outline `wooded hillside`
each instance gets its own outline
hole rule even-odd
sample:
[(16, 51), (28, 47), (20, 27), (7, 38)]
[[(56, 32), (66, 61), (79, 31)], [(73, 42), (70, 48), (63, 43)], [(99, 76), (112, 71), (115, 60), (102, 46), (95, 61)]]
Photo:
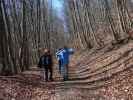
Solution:
[(63, 22), (57, 16), (52, 6), (52, 1), (42, 0), (0, 0), (0, 22), (1, 20), (0, 29), (1, 38), (0, 41), (0, 67), (2, 72), (7, 71), (13, 73), (17, 73), (29, 69), (29, 66), (36, 64), (40, 55), (40, 48), (50, 48), (54, 54), (57, 48), (61, 47), (65, 44), (72, 46), (78, 50), (87, 49), (89, 50), (93, 48), (98, 49), (102, 48), (110, 44), (114, 44), (121, 43), (130, 38), (132, 38), (133, 20), (133, 8), (132, 4), (133, 4), (132, 0), (63, 0), (64, 10), (63, 8), (66, 24), (66, 28), (64, 28)]
[[(56, 0), (57, 4), (53, 4), (56, 2), (53, 0), (0, 0), (0, 100), (133, 100), (133, 67), (132, 69), (133, 63), (133, 0)], [(74, 48), (75, 52), (71, 59), (69, 69), (69, 81), (61, 82), (62, 78), (57, 68), (57, 61), (55, 58), (55, 54), (58, 49), (65, 46)], [(41, 78), (45, 75), (42, 75), (43, 70), (36, 67), (40, 57), (44, 48), (50, 49), (54, 59), (53, 73), (54, 78), (54, 82), (49, 82), (48, 84)], [(62, 8), (55, 8), (60, 6)]]

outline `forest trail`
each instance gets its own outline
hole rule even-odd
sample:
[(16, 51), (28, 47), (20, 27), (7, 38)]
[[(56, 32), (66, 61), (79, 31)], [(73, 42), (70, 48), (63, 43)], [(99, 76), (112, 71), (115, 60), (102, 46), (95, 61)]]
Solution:
[[(0, 0), (0, 100), (133, 100), (133, 0)], [(54, 82), (45, 82), (43, 77), (44, 73), (43, 69), (39, 69), (34, 65), (38, 62), (38, 58), (44, 53), (44, 49), (49, 49), (51, 53), (55, 53), (60, 48), (64, 48), (62, 47), (66, 46), (75, 50), (75, 54), (71, 58), (71, 62), (69, 66), (69, 81), (63, 81), (61, 76), (58, 71), (58, 66), (55, 60), (54, 71)]]
[(109, 47), (108, 48), (104, 48), (96, 52), (90, 51), (85, 51), (84, 53), (80, 54), (75, 54), (71, 60), (71, 62), (69, 70), (69, 76), (70, 80), (64, 82), (59, 74), (58, 75), (57, 65), (54, 66), (54, 82), (44, 82), (43, 77), (43, 71), (34, 67), (30, 70), (15, 76), (4, 77), (0, 77), (0, 100), (133, 100), (133, 46), (133, 41), (131, 41), (123, 45), (118, 45), (113, 48)]

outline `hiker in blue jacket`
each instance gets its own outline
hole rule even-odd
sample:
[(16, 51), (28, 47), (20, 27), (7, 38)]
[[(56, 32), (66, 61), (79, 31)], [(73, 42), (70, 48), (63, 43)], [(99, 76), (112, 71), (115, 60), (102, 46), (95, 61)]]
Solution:
[(57, 53), (59, 57), (60, 55), (59, 59), (61, 59), (61, 73), (63, 76), (64, 81), (68, 80), (68, 68), (70, 55), (74, 53), (74, 50), (71, 48), (67, 48), (65, 45), (64, 48), (62, 50), (61, 49), (59, 53)]
[(61, 67), (63, 60), (63, 54), (62, 50), (64, 49), (60, 48), (56, 53), (56, 57), (58, 61), (59, 68), (59, 72), (61, 75)]

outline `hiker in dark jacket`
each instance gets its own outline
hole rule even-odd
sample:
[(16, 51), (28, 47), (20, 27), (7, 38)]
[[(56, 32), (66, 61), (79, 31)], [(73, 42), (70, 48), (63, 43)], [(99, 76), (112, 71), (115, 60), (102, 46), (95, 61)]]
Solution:
[[(44, 53), (40, 58), (38, 65), (39, 68), (44, 68), (45, 72), (45, 80), (47, 83), (48, 80), (53, 81), (53, 72), (52, 65), (53, 67), (52, 55), (50, 54), (50, 50), (46, 49), (45, 48)], [(50, 73), (50, 77), (49, 75)]]

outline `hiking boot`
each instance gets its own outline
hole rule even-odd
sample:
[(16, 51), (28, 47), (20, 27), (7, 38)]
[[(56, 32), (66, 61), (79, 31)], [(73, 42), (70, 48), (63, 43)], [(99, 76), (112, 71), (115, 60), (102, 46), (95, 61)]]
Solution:
[(68, 81), (69, 79), (68, 78), (64, 78), (63, 81)]
[(45, 82), (48, 82), (48, 79), (45, 79)]
[(50, 78), (49, 81), (54, 81), (53, 78)]

